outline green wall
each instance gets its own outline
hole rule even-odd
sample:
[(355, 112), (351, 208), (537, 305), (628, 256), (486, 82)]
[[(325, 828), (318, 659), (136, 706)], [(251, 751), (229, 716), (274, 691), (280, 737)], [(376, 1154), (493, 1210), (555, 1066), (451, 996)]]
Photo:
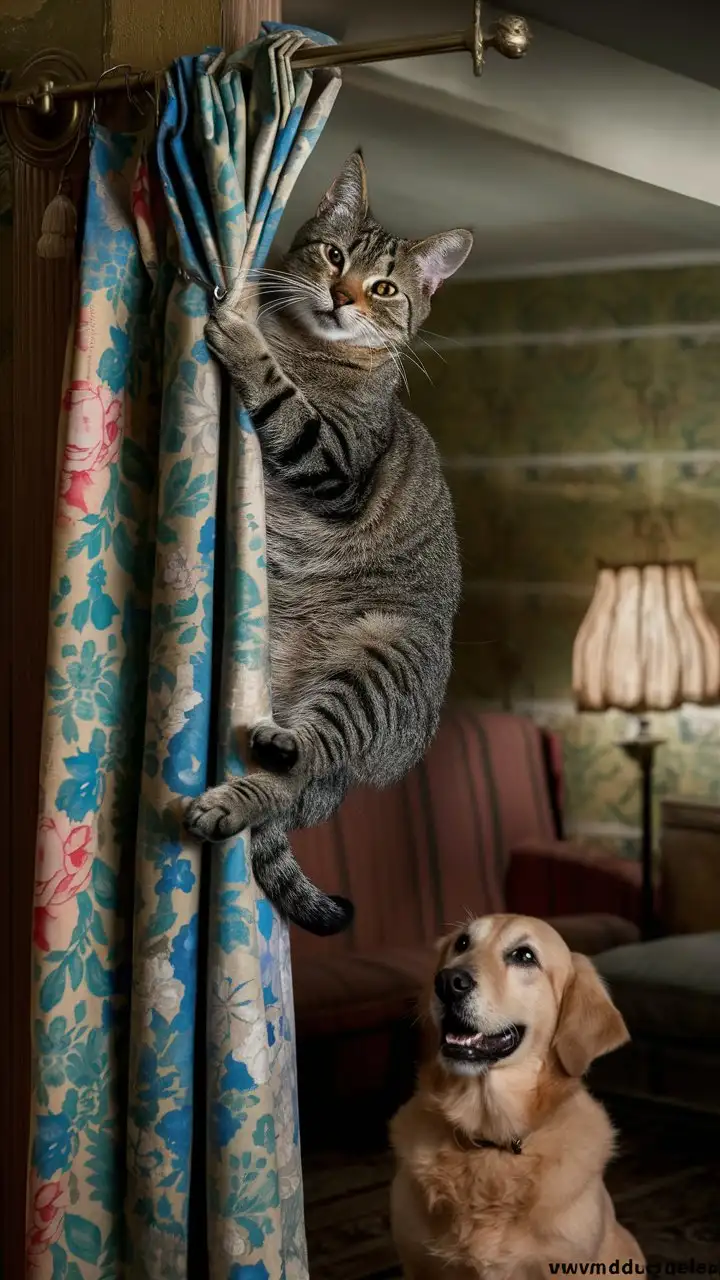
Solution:
[[(669, 513), (672, 555), (695, 559), (708, 612), (720, 626), (720, 267), (709, 267), (454, 285), (439, 295), (429, 327), (455, 340), (442, 344), (441, 359), (423, 347), (420, 353), (433, 383), (413, 370), (410, 401), (439, 442), (455, 499), (464, 566), (465, 592), (457, 627), (454, 692), (527, 711), (560, 732), (565, 746), (568, 819), (578, 834), (604, 839), (631, 857), (637, 853), (638, 800), (636, 771), (614, 744), (627, 728), (623, 715), (576, 715), (571, 704), (570, 677), (572, 641), (590, 598), (597, 560), (645, 554), (640, 513), (657, 506)], [(658, 793), (720, 796), (720, 712), (690, 708), (654, 719), (657, 730), (669, 740), (658, 756)]]

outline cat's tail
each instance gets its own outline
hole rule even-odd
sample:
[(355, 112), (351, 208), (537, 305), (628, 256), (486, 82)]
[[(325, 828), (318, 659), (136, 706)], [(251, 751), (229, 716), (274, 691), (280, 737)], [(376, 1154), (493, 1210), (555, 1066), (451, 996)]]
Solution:
[(295, 858), (286, 833), (275, 824), (267, 824), (253, 831), (251, 838), (251, 858), (256, 881), (267, 897), (283, 916), (304, 930), (319, 936), (328, 936), (341, 932), (351, 924), (354, 914), (353, 904), (346, 898), (325, 894), (306, 876)]

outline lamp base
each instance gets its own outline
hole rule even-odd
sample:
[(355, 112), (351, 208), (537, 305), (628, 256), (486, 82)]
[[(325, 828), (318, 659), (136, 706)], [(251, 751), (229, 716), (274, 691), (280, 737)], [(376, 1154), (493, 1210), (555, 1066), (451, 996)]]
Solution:
[(635, 731), (617, 743), (630, 758), (641, 764), (644, 759), (649, 756), (651, 760), (657, 747), (663, 745), (666, 739), (653, 735), (648, 716), (640, 715), (636, 718)]
[(653, 862), (653, 842), (652, 815), (653, 775), (655, 752), (666, 740), (652, 734), (648, 717), (639, 716), (635, 733), (618, 743), (627, 756), (638, 764), (641, 776), (642, 812), (642, 837), (641, 860), (642, 875), (641, 888), (641, 928), (643, 940), (648, 940), (658, 933), (655, 905)]

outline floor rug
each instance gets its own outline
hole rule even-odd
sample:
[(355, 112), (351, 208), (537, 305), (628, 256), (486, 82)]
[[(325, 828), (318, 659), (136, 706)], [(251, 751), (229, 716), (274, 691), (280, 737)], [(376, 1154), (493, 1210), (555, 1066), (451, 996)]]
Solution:
[[(720, 1119), (644, 1101), (614, 1100), (606, 1104), (619, 1131), (618, 1151), (606, 1178), (620, 1221), (636, 1235), (656, 1275), (720, 1275)], [(389, 1233), (388, 1196), (392, 1165), (379, 1140), (374, 1149), (340, 1150), (335, 1146), (305, 1151), (305, 1197), (311, 1280), (393, 1280), (401, 1275)]]

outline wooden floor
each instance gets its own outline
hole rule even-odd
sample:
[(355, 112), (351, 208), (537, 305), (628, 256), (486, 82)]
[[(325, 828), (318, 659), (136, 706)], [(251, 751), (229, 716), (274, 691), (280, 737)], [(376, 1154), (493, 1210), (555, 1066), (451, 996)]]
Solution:
[[(636, 1235), (650, 1262), (665, 1264), (659, 1274), (671, 1274), (670, 1264), (683, 1264), (704, 1264), (704, 1274), (720, 1274), (720, 1119), (648, 1102), (614, 1100), (607, 1104), (621, 1135), (618, 1154), (606, 1178), (621, 1221)], [(306, 1218), (312, 1280), (389, 1280), (400, 1275), (389, 1232), (388, 1199), (392, 1164), (379, 1139), (372, 1150), (307, 1149), (304, 1153)]]

